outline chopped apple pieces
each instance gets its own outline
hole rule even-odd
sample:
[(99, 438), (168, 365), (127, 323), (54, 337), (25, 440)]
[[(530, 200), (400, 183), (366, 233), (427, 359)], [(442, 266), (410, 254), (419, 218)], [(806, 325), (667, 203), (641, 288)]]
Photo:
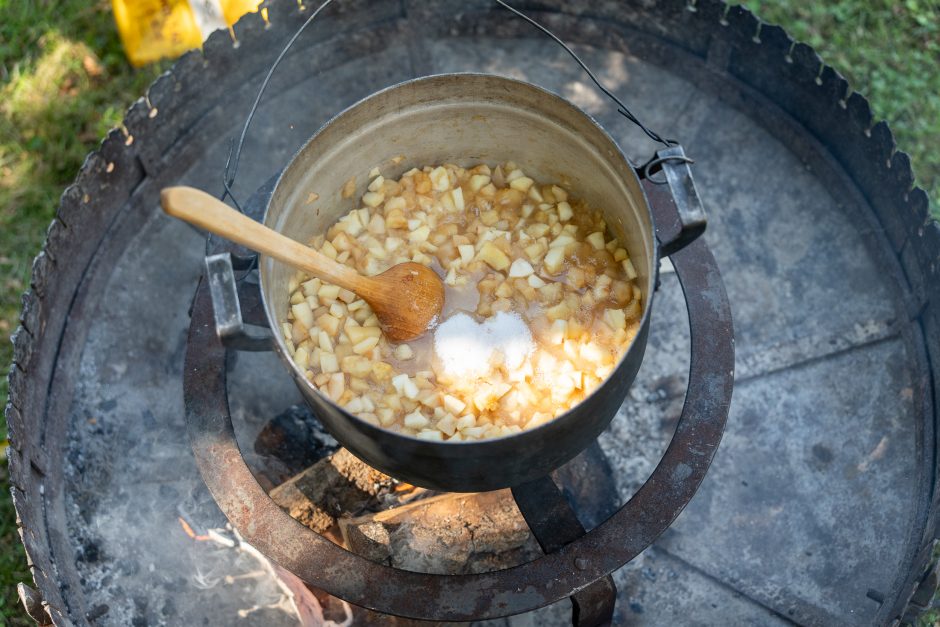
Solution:
[[(448, 374), (434, 358), (432, 336), (396, 346), (388, 341), (368, 303), (352, 292), (297, 272), (288, 281), (288, 303), (281, 331), (296, 367), (322, 394), (365, 422), (431, 442), (460, 442), (507, 436), (542, 425), (579, 403), (609, 376), (637, 331), (643, 311), (643, 297), (629, 253), (601, 215), (558, 184), (541, 184), (516, 164), (508, 163), (493, 168), (482, 164), (468, 169), (449, 164), (410, 170), (394, 181), (373, 168), (357, 205), (309, 243), (325, 255), (366, 275), (376, 275), (405, 260), (429, 265), (441, 273), (455, 308), (473, 312), (481, 321), (503, 311), (522, 317), (534, 337), (534, 347), (519, 365), (507, 366), (508, 356), (498, 349), (490, 356), (486, 375), (460, 378)], [(344, 184), (341, 197), (352, 200), (357, 191), (355, 176)], [(473, 337), (468, 338), (468, 360), (473, 349)]]

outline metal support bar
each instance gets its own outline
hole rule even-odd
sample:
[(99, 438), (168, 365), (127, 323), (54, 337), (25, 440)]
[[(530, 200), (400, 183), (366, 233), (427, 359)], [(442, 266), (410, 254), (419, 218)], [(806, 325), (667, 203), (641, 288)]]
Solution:
[[(555, 552), (567, 544), (584, 535), (586, 531), (569, 503), (550, 476), (545, 476), (513, 488), (512, 493), (518, 507), (543, 551), (547, 554)], [(611, 624), (616, 598), (616, 588), (611, 576), (607, 575), (589, 585), (570, 597), (572, 604), (572, 624), (577, 627), (603, 627)], [(577, 558), (572, 567), (579, 568)]]

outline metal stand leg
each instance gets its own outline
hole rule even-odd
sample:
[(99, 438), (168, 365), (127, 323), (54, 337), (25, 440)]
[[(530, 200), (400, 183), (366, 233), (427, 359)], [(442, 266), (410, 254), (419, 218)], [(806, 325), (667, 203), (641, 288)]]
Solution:
[[(554, 552), (569, 543), (584, 535), (586, 531), (568, 502), (549, 475), (512, 488), (512, 494), (522, 514), (545, 554)], [(573, 605), (572, 624), (578, 627), (603, 627), (611, 624), (616, 596), (616, 590), (612, 577), (607, 575), (579, 591), (570, 597)], [(585, 558), (577, 558), (571, 568), (579, 568), (579, 562)]]

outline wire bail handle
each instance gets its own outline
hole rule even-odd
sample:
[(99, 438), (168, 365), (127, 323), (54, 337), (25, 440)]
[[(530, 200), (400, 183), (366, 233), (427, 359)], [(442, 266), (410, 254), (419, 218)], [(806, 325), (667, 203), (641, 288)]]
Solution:
[[(233, 194), (231, 187), (234, 183), (237, 173), (242, 149), (251, 123), (270, 80), (274, 72), (286, 54), (303, 32), (325, 8), (332, 4), (335, 0), (324, 0), (303, 23), (286, 44), (270, 67), (261, 85), (248, 114), (238, 140), (231, 139), (223, 174), (223, 191), (219, 199), (231, 198), (237, 209), (243, 212), (242, 207)], [(591, 70), (569, 46), (546, 27), (502, 0), (493, 0), (496, 4), (529, 23), (562, 47), (582, 69), (601, 92), (617, 105), (616, 111), (639, 128), (652, 140), (662, 144), (667, 148), (678, 145), (677, 140), (664, 138), (641, 122), (616, 95), (606, 88)], [(665, 161), (680, 160), (686, 163), (695, 163), (687, 157), (677, 158), (671, 157), (659, 158), (654, 155), (647, 163), (636, 168), (643, 177), (656, 184), (664, 184), (666, 180), (650, 178), (656, 172), (655, 168)]]

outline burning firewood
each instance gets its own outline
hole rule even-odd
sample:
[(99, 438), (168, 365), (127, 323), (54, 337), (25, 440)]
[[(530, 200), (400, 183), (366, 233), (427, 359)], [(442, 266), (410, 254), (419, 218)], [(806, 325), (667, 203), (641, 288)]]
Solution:
[(338, 517), (359, 515), (367, 511), (402, 502), (423, 491), (407, 484), (398, 483), (390, 477), (370, 467), (342, 448), (334, 454), (321, 460), (272, 490), (269, 496), (294, 518), (318, 533), (325, 533), (332, 528)]
[(338, 521), (345, 544), (352, 551), (370, 560), (413, 571), (441, 574), (483, 572), (508, 567), (531, 560), (540, 555), (540, 551), (513, 499), (509, 490), (474, 494), (445, 494), (425, 499), (386, 511)]

